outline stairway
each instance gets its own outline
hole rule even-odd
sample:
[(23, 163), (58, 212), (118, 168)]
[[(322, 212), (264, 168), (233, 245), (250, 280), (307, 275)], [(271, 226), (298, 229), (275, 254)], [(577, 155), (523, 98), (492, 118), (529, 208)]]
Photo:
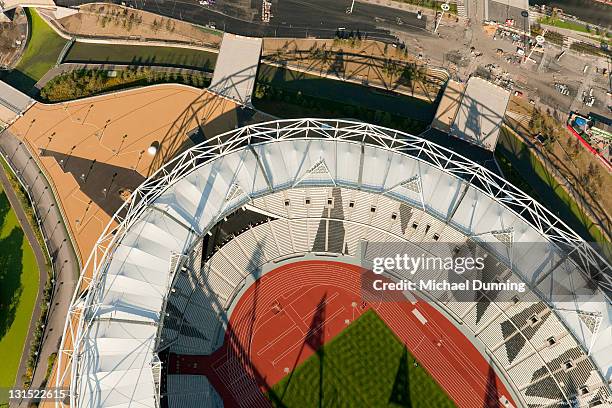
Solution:
[(465, 5), (463, 1), (464, 0), (458, 0), (456, 1), (457, 7), (457, 12), (459, 17), (468, 18), (468, 17)]

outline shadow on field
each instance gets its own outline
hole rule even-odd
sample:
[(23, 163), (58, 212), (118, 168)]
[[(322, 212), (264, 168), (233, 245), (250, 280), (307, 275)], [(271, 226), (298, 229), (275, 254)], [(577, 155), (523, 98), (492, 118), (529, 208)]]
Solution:
[[(24, 236), (23, 232), (20, 228), (16, 227), (4, 238), (0, 239), (0, 339), (2, 339), (14, 321), (19, 299), (23, 290), (21, 285), (22, 263), (22, 247)], [(3, 224), (8, 210), (8, 200), (3, 192), (0, 196), (0, 217), (2, 217)]]
[(307, 346), (316, 353), (311, 358), (316, 358), (318, 362), (318, 407), (321, 408), (329, 405), (330, 400), (333, 404), (336, 398), (335, 394), (327, 397), (328, 401), (325, 400), (326, 396), (324, 390), (325, 351), (323, 346), (325, 342), (325, 331), (326, 309), (327, 295), (324, 295), (320, 300), (315, 311), (308, 330), (306, 338), (301, 347), (287, 381), (282, 390), (275, 390), (271, 388), (267, 391), (267, 396), (271, 401), (273, 406), (279, 408), (285, 408), (286, 406), (283, 401), (284, 397), (290, 386), (294, 375), (298, 366), (298, 362), (306, 346)]
[(7, 215), (10, 209), (10, 204), (4, 192), (0, 190), (0, 230), (1, 230), (5, 222), (6, 215)]
[(499, 406), (500, 399), (500, 395), (497, 386), (496, 379), (496, 375), (491, 365), (489, 368), (487, 379), (487, 383), (486, 396), (483, 408), (494, 408)]
[[(53, 157), (64, 172), (70, 174), (78, 184), (80, 190), (93, 202), (111, 217), (124, 203), (120, 193), (124, 190), (134, 191), (146, 178), (132, 168), (126, 168), (102, 162), (51, 150), (41, 149), (41, 157)], [(87, 214), (86, 210), (79, 218), (84, 219)]]
[(394, 404), (400, 407), (411, 408), (412, 404), (410, 393), (409, 365), (408, 358), (408, 351), (406, 347), (404, 347), (396, 374), (391, 394), (389, 400), (389, 404)]

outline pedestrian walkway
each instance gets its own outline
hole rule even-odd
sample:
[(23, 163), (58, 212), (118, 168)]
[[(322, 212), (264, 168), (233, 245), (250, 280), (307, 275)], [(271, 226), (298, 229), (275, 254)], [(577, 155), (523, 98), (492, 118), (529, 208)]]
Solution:
[(251, 106), (251, 100), (256, 78), (262, 47), (262, 39), (246, 37), (225, 33), (223, 39), (215, 68), (213, 78), (209, 90), (223, 96), (233, 100), (242, 105)]
[[(0, 153), (15, 171), (20, 180), (26, 188), (31, 198), (36, 217), (40, 225), (52, 262), (54, 273), (54, 288), (47, 321), (45, 326), (44, 341), (38, 356), (39, 363), (35, 370), (32, 385), (33, 389), (41, 387), (46, 374), (48, 357), (57, 350), (63, 331), (65, 320), (78, 277), (80, 266), (64, 224), (60, 209), (54, 197), (52, 189), (37, 163), (23, 143), (7, 130), (0, 134)], [(46, 270), (41, 270), (40, 285), (44, 287), (46, 280)], [(28, 356), (24, 354), (22, 361), (21, 373)], [(35, 312), (32, 324), (37, 325), (38, 317)], [(31, 327), (31, 332), (35, 327)]]

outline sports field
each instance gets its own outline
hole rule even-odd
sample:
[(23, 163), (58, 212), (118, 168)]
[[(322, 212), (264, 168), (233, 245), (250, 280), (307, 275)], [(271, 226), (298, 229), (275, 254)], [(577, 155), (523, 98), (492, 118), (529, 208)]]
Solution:
[[(16, 377), (26, 338), (37, 294), (39, 273), (33, 252), (19, 224), (15, 213), (11, 208), (5, 193), (0, 186), (0, 352), (2, 367), (0, 371), (0, 389), (12, 387), (15, 383)], [(0, 405), (2, 405), (4, 395), (0, 394)]]
[(160, 66), (181, 67), (206, 71), (212, 71), (216, 62), (217, 54), (212, 52), (184, 48), (153, 46), (140, 46), (113, 44), (97, 44), (77, 42), (73, 44), (65, 58), (64, 62), (99, 63), (126, 64), (141, 66)]
[(28, 93), (32, 93), (34, 84), (50, 69), (55, 65), (60, 54), (67, 41), (56, 34), (38, 14), (34, 9), (26, 9), (29, 25), (29, 37), (25, 51), (15, 69), (10, 72), (4, 80), (24, 92)]
[[(415, 365), (415, 358), (373, 310), (368, 310), (340, 334), (299, 366), (290, 374), (273, 387), (268, 396), (275, 406), (284, 407), (325, 406), (357, 406), (380, 407), (388, 406), (411, 407), (455, 407), (454, 403), (423, 367)], [(306, 400), (309, 404), (303, 405)]]
[(402, 295), (395, 300), (381, 297), (381, 292), (372, 293), (364, 288), (371, 276), (359, 266), (330, 261), (297, 261), (281, 266), (267, 273), (241, 295), (231, 314), (222, 346), (211, 354), (202, 355), (170, 353), (167, 363), (168, 374), (204, 375), (223, 399), (225, 406), (261, 407), (270, 405), (272, 399), (276, 407), (432, 407), (497, 407), (503, 398), (514, 404), (506, 387), (485, 359), (467, 337), (439, 312), (425, 301), (408, 302)]

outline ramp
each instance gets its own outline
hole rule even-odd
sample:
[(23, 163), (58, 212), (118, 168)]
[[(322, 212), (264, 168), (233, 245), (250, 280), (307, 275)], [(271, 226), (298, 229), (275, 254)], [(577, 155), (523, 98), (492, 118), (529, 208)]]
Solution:
[(225, 33), (223, 38), (212, 81), (209, 90), (231, 99), (243, 105), (250, 106), (262, 47), (262, 38), (257, 38), (245, 37), (233, 34)]
[(10, 124), (24, 113), (35, 101), (27, 95), (16, 89), (4, 82), (0, 81), (0, 125), (4, 124), (6, 125)]
[(479, 77), (471, 77), (468, 82), (450, 131), (451, 135), (490, 151), (494, 151), (496, 146), (499, 134), (510, 96), (510, 92)]

